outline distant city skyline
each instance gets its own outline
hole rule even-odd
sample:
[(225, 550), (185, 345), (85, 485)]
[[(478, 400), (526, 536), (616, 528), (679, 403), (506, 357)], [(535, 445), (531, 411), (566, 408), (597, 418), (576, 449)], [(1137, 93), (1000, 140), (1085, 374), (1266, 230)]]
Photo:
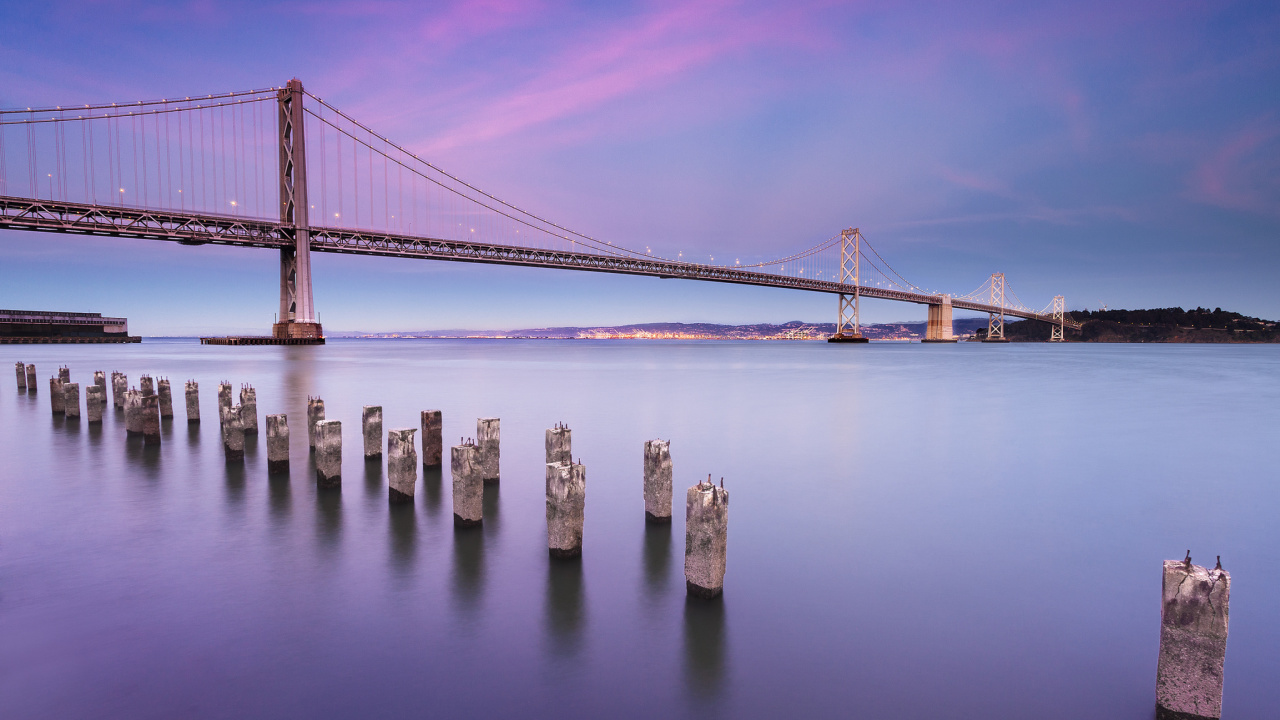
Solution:
[[(1063, 293), (1069, 308), (1203, 306), (1280, 319), (1280, 58), (1280, 7), (1263, 3), (1182, 4), (918, 5), (711, 2), (553, 5), (495, 0), (422, 6), (412, 3), (74, 3), (4, 3), (7, 35), (0, 50), (0, 107), (148, 99), (279, 85), (295, 75), (315, 94), (468, 181), (593, 236), (671, 256), (786, 255), (856, 225), (910, 281), (931, 290), (962, 295), (999, 270), (1027, 304), (1039, 307)], [(750, 323), (833, 322), (836, 298), (812, 293), (604, 274), (317, 254), (313, 256), (316, 308), (329, 330), (488, 329), (674, 322)], [(100, 312), (129, 318), (131, 331), (145, 336), (267, 332), (277, 305), (278, 262), (274, 251), (0, 231), (0, 307)], [(922, 322), (925, 308), (872, 301), (863, 303), (864, 322)]]

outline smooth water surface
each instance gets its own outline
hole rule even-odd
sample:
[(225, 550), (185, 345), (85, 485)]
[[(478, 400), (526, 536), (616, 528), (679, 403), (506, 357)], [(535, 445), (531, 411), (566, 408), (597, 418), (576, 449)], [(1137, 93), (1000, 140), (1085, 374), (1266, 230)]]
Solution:
[[(1219, 553), (1233, 580), (1224, 710), (1230, 718), (1272, 718), (1280, 707), (1280, 346), (937, 345), (804, 343), (352, 340), (317, 347), (205, 348), (192, 341), (151, 341), (129, 346), (0, 346), (0, 715), (11, 718), (128, 717), (557, 717), (1152, 718), (1162, 561), (1190, 550), (1210, 567)], [(474, 433), (477, 416), (502, 417), (502, 483), (487, 492), (482, 530), (454, 532), (448, 467), (421, 476), (413, 506), (389, 506), (384, 464), (362, 460), (359, 437), (361, 406), (382, 404), (385, 428), (415, 427), (422, 409), (443, 409), (446, 446)], [(125, 437), (122, 412), (109, 409), (102, 427), (51, 416), (47, 381), (62, 363), (84, 387), (98, 370), (170, 377), (177, 411), (157, 451)], [(728, 571), (722, 601), (686, 601), (683, 577), (683, 490), (709, 473), (730, 491)], [(580, 563), (550, 561), (545, 542), (543, 432), (566, 421), (588, 477), (584, 555)], [(216, 417), (217, 382), (255, 385), (263, 434), (248, 444), (243, 466), (225, 465)], [(303, 422), (308, 394), (325, 398), (329, 418), (344, 422), (342, 491), (317, 491)], [(671, 439), (678, 517), (669, 529), (645, 526), (641, 488), (643, 441)], [(292, 431), (292, 471), (279, 479), (266, 475), (265, 414), (287, 411)], [(182, 382), (199, 380), (204, 423), (189, 428), (182, 408)], [(38, 365), (37, 394), (17, 394), (11, 368), (17, 359)]]

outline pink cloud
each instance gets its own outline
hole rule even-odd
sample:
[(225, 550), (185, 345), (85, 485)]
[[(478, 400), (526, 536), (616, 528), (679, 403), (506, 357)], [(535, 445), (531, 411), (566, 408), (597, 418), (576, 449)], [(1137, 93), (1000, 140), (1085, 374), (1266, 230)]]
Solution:
[(1191, 197), (1199, 202), (1224, 208), (1276, 215), (1280, 212), (1275, 203), (1280, 186), (1276, 179), (1276, 173), (1280, 168), (1275, 160), (1275, 147), (1268, 148), (1269, 152), (1257, 152), (1280, 137), (1280, 124), (1273, 117), (1267, 116), (1236, 132), (1217, 147), (1192, 173), (1189, 179)]

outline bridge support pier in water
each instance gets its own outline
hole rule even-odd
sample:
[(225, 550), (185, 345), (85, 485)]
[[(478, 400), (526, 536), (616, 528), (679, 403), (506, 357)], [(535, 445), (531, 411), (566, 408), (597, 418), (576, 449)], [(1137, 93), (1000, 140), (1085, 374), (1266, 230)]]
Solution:
[(941, 303), (928, 305), (928, 317), (925, 336), (922, 342), (930, 343), (957, 342), (953, 335), (953, 317), (951, 295), (943, 295)]
[(272, 337), (279, 340), (322, 339), (323, 332), (314, 310), (310, 269), (310, 234), (303, 104), (304, 91), (301, 81), (295, 78), (278, 92), (278, 113), (281, 222), (292, 231), (293, 247), (281, 248), (280, 301), (278, 320), (273, 326)]
[(436, 468), (442, 465), (442, 412), (438, 410), (425, 410), (421, 412), (422, 444), (422, 463), (424, 468)]
[(266, 417), (267, 448), (268, 458), (268, 474), (281, 474), (289, 472), (289, 452), (290, 434), (286, 414), (273, 414)]
[(643, 489), (646, 522), (650, 524), (670, 524), (672, 519), (672, 464), (669, 452), (669, 441), (655, 440), (645, 441), (644, 452), (644, 470)]
[(414, 436), (416, 428), (389, 430), (387, 438), (388, 471), (389, 489), (389, 503), (413, 503), (417, 478), (417, 456)]
[(835, 334), (827, 340), (831, 343), (867, 343), (868, 339), (860, 334), (860, 233), (858, 228), (850, 228), (842, 231), (841, 238), (841, 260), (840, 283), (849, 285), (852, 292), (838, 294), (838, 321)]
[(1218, 565), (1212, 570), (1191, 563), (1189, 553), (1184, 561), (1166, 560), (1163, 564), (1160, 652), (1158, 662), (1157, 695), (1157, 720), (1203, 720), (1220, 718), (1223, 688), (1223, 672), (1227, 640), (1230, 575)]
[(711, 483), (709, 476), (707, 481), (689, 488), (687, 493), (686, 512), (685, 569), (687, 594), (709, 600), (722, 593), (726, 563), (728, 494), (726, 490)]
[(548, 463), (546, 467), (546, 514), (548, 549), (552, 558), (573, 558), (581, 556), (585, 508), (585, 466), (580, 463), (575, 464), (571, 461)]

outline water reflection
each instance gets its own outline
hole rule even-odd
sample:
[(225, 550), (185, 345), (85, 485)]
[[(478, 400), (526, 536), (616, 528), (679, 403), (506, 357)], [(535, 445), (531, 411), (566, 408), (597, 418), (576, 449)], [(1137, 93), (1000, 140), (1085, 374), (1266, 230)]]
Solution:
[(368, 458), (364, 459), (364, 485), (367, 497), (377, 500), (383, 493), (383, 469), (381, 456), (377, 458)]
[(558, 656), (576, 656), (580, 650), (585, 613), (583, 586), (584, 582), (581, 557), (564, 559), (549, 558), (545, 605), (544, 628), (550, 650)]
[(244, 456), (247, 461), (251, 462), (256, 460), (258, 452), (258, 436), (256, 433), (248, 432), (244, 434)]
[(126, 435), (125, 444), (125, 456), (128, 464), (143, 471), (146, 477), (153, 480), (158, 479), (161, 468), (160, 463), (160, 445), (146, 445), (142, 434)]
[(328, 488), (320, 488), (317, 484), (316, 489), (317, 532), (318, 545), (321, 551), (331, 553), (339, 547), (342, 527), (342, 500), (340, 487)]
[(646, 524), (643, 550), (644, 582), (648, 597), (651, 602), (656, 601), (665, 595), (669, 585), (671, 561), (672, 525), (668, 524)]
[(200, 423), (187, 423), (187, 445), (189, 449), (195, 449), (199, 447), (200, 435)]
[(243, 462), (226, 462), (225, 467), (225, 477), (226, 499), (228, 507), (235, 510), (241, 510), (245, 499), (246, 479), (246, 472)]
[(690, 695), (703, 700), (717, 699), (722, 694), (725, 658), (725, 607), (722, 595), (710, 600), (686, 597), (684, 612), (684, 677), (687, 691)]
[(288, 529), (291, 512), (292, 498), (290, 478), (290, 474), (286, 472), (281, 474), (269, 475), (267, 479), (269, 511), (275, 528), (282, 531)]
[[(485, 581), (483, 569), (484, 557), (484, 533), (482, 527), (473, 527), (463, 528), (455, 527), (453, 536), (452, 592), (456, 608), (469, 616), (474, 616), (478, 609), (479, 601), (483, 593)], [(488, 524), (487, 512), (483, 523)]]
[(90, 447), (97, 451), (102, 445), (103, 432), (102, 423), (87, 423), (87, 431)]
[(488, 537), (498, 539), (500, 527), (499, 512), (500, 508), (499, 495), (500, 484), (484, 484), (482, 500), (483, 526), (484, 534)]
[(389, 504), (388, 530), (391, 550), (391, 568), (398, 574), (402, 576), (410, 574), (413, 568), (417, 547), (417, 524), (416, 507), (412, 502)]
[(423, 468), (423, 493), (428, 516), (435, 518), (439, 516), (442, 503), (442, 467)]

